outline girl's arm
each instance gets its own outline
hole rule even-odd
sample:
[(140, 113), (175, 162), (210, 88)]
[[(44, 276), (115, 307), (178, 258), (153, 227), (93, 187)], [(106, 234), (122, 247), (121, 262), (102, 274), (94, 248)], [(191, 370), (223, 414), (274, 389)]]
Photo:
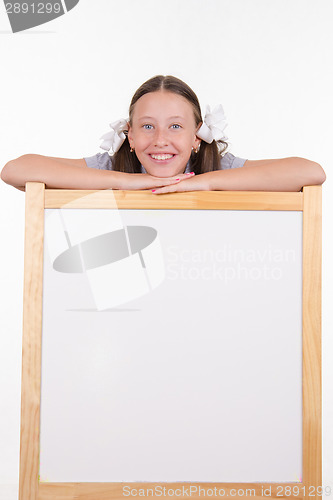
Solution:
[(295, 157), (267, 160), (247, 160), (242, 168), (214, 171), (198, 175), (192, 178), (183, 181), (174, 186), (160, 188), (155, 190), (154, 194), (161, 194), (169, 192), (182, 191), (209, 190), (239, 190), (262, 191), (300, 191), (303, 186), (312, 185), (320, 185), (325, 181), (326, 177), (325, 172), (319, 164), (306, 159)]
[(4, 167), (1, 173), (1, 179), (5, 182), (21, 190), (25, 191), (25, 183), (30, 181), (43, 182), (47, 188), (99, 190), (100, 189), (119, 189), (134, 190), (149, 189), (173, 184), (190, 176), (183, 174), (167, 178), (161, 178), (152, 176), (148, 174), (134, 174), (89, 168), (84, 159), (70, 159), (50, 157), (33, 154), (27, 154), (8, 162)]

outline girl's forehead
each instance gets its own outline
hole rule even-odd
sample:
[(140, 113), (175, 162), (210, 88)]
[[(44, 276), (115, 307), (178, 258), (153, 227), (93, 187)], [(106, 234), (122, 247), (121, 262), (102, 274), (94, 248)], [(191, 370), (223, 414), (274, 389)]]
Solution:
[(169, 91), (158, 91), (154, 92), (148, 93), (139, 98), (134, 106), (133, 115), (137, 118), (143, 115), (147, 115), (151, 116), (164, 114), (175, 115), (184, 115), (185, 118), (193, 114), (193, 108), (190, 102), (182, 96)]

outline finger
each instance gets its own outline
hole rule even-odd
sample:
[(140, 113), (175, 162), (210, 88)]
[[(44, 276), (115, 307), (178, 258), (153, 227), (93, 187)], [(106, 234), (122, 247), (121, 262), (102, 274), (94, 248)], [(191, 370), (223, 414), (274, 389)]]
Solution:
[(155, 184), (154, 188), (159, 188), (171, 185), (175, 185), (180, 183), (180, 182), (184, 181), (184, 179), (180, 177), (176, 177), (178, 178), (166, 178), (160, 179), (160, 181), (156, 184)]
[(181, 178), (182, 180), (190, 178), (194, 176), (195, 175), (194, 172), (190, 172), (192, 173), (186, 173), (178, 175), (177, 178)]
[(186, 187), (186, 183), (175, 183), (177, 184), (172, 184), (168, 186), (161, 187), (151, 190), (152, 194), (162, 194), (176, 192), (182, 192), (191, 190), (187, 185)]
[(184, 178), (188, 178), (194, 176), (195, 174), (194, 172), (191, 172), (187, 173), (181, 174)]
[(192, 173), (180, 174), (176, 176), (162, 178), (160, 177), (156, 177), (154, 178), (160, 182), (160, 185), (166, 185), (181, 181), (192, 177), (195, 175), (194, 172), (190, 172)]
[(179, 188), (177, 184), (175, 185), (171, 185), (153, 189), (152, 191), (151, 189), (152, 194), (164, 194), (179, 191)]
[(166, 181), (165, 183), (166, 179), (160, 184), (161, 186), (164, 185), (164, 186), (168, 185), (172, 185), (177, 184), (190, 178), (193, 177), (193, 174), (184, 174), (180, 175), (176, 178), (169, 178), (167, 183)]

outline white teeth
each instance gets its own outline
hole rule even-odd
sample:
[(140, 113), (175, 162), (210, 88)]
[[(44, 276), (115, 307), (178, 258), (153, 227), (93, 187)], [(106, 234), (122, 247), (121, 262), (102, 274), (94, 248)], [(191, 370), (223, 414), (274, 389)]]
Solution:
[(151, 154), (151, 157), (154, 159), (160, 160), (164, 160), (172, 158), (175, 155), (170, 154), (160, 155), (155, 155)]

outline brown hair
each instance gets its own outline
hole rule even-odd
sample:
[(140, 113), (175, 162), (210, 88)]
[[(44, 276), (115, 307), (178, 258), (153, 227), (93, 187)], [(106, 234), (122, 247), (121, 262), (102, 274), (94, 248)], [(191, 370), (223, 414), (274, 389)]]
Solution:
[[(159, 75), (150, 79), (141, 85), (134, 94), (130, 104), (129, 113), (129, 123), (132, 124), (132, 118), (135, 105), (138, 100), (145, 94), (162, 90), (168, 91), (179, 95), (187, 99), (193, 108), (195, 120), (197, 126), (203, 121), (201, 113), (200, 106), (197, 96), (189, 86), (178, 78), (169, 75), (167, 76)], [(220, 169), (221, 154), (225, 151), (228, 145), (225, 141), (214, 141), (210, 144), (202, 140), (197, 154), (192, 151), (190, 159), (191, 170), (198, 174)], [(136, 155), (130, 152), (130, 146), (127, 137), (117, 153), (113, 157), (113, 169), (118, 171), (130, 173), (141, 173), (141, 164)]]

